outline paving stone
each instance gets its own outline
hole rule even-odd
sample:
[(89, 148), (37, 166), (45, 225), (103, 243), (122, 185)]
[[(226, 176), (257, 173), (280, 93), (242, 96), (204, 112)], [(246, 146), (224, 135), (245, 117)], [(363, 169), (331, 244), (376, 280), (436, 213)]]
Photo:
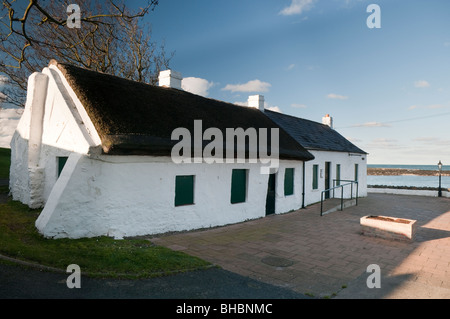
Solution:
[[(184, 252), (206, 259), (226, 269), (261, 281), (286, 287), (302, 293), (309, 292), (317, 296), (322, 296), (342, 290), (342, 285), (352, 282), (359, 285), (364, 284), (367, 266), (378, 263), (383, 276), (392, 276), (386, 289), (402, 287), (413, 290), (411, 281), (435, 287), (439, 286), (440, 290), (426, 289), (425, 297), (429, 297), (434, 291), (439, 296), (447, 296), (445, 289), (449, 289), (450, 253), (450, 199), (418, 196), (379, 194), (369, 193), (368, 197), (358, 199), (358, 205), (320, 217), (320, 204), (312, 205), (304, 209), (284, 214), (271, 216), (234, 225), (157, 237), (150, 239), (156, 244), (171, 247), (183, 247)], [(367, 215), (379, 215), (418, 220), (417, 235), (413, 241), (407, 242), (365, 236), (361, 234), (360, 218)], [(396, 296), (399, 294), (386, 291), (376, 296)], [(415, 291), (410, 294), (418, 297), (421, 292)], [(365, 287), (361, 287), (361, 294), (366, 293)], [(281, 261), (292, 261), (288, 266)], [(358, 292), (352, 289), (353, 296)], [(278, 257), (279, 265), (275, 264)]]

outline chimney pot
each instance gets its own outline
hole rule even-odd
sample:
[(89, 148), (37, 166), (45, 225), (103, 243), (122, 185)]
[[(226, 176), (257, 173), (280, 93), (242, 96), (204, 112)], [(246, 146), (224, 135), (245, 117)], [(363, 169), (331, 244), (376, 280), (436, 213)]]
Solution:
[(171, 70), (163, 70), (165, 71), (161, 71), (158, 78), (159, 82), (159, 86), (168, 87), (177, 89), (181, 90), (182, 89), (181, 84), (182, 80), (182, 76), (181, 73)]
[(258, 108), (259, 110), (263, 112), (264, 110), (264, 96), (262, 95), (253, 95), (248, 97), (248, 105), (249, 107)]
[(322, 118), (322, 124), (329, 126), (331, 128), (333, 128), (333, 118), (328, 114), (326, 114), (325, 117)]

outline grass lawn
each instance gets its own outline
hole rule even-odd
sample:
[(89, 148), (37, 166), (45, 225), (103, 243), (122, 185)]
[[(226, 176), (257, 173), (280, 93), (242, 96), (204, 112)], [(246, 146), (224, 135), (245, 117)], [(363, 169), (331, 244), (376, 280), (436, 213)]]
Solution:
[[(40, 235), (35, 227), (35, 221), (40, 214), (40, 210), (33, 210), (22, 204), (9, 198), (6, 203), (0, 203), (0, 255), (61, 269), (65, 271), (68, 265), (75, 264), (80, 266), (82, 274), (94, 276), (122, 278), (141, 278), (164, 275), (187, 270), (202, 269), (210, 266), (209, 263), (198, 258), (162, 247), (153, 245), (150, 241), (143, 239), (129, 239), (117, 240), (107, 237), (103, 237), (79, 239), (47, 239)], [(9, 174), (9, 159), (8, 150), (0, 149), (0, 178), (7, 178)], [(0, 193), (8, 193), (8, 187), (0, 187)]]

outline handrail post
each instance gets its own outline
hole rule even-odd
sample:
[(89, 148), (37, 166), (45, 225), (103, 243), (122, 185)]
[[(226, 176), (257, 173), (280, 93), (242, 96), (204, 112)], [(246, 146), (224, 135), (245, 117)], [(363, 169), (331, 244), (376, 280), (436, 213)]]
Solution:
[(341, 186), (341, 211), (343, 211), (343, 186)]
[(335, 181), (337, 180), (333, 179), (333, 198), (335, 198)]
[(350, 183), (351, 187), (351, 194), (350, 198), (352, 201), (353, 197), (353, 182)]
[(323, 208), (323, 190), (321, 193), (321, 207), (320, 216), (322, 216)]
[(359, 184), (360, 183), (356, 182), (356, 207), (358, 204), (359, 188)]

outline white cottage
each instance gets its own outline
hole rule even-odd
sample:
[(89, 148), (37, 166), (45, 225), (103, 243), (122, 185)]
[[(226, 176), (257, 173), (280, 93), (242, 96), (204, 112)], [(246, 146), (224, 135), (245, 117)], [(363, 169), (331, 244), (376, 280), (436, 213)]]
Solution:
[(305, 201), (304, 205), (309, 205), (315, 203), (332, 196), (332, 191), (325, 191), (340, 185), (343, 187), (334, 188), (335, 196), (339, 198), (342, 190), (344, 198), (357, 197), (367, 197), (367, 153), (359, 148), (333, 129), (333, 121), (329, 114), (322, 118), (322, 123), (320, 123), (275, 112), (266, 109), (265, 114), (281, 127), (299, 143), (307, 149), (310, 153), (314, 155), (314, 160), (304, 162), (305, 178), (304, 183), (305, 197)]
[[(44, 236), (54, 238), (73, 238), (102, 236), (125, 237), (196, 229), (229, 224), (295, 210), (319, 201), (321, 192), (333, 186), (332, 180), (359, 180), (359, 196), (366, 196), (366, 154), (327, 125), (265, 110), (263, 96), (251, 96), (246, 107), (206, 98), (181, 90), (181, 75), (173, 70), (160, 73), (160, 86), (152, 86), (52, 61), (42, 72), (32, 74), (29, 79), (27, 100), (24, 112), (11, 141), (11, 162), (10, 187), (13, 198), (34, 208), (44, 207), (35, 226)], [(267, 173), (267, 168), (276, 155), (276, 169)], [(245, 138), (240, 140), (239, 133), (244, 133)], [(256, 132), (257, 142), (253, 138), (252, 132)]]
[[(315, 157), (263, 112), (262, 100), (258, 97), (253, 101), (255, 107), (244, 107), (198, 96), (181, 90), (181, 76), (170, 71), (162, 74), (159, 86), (148, 85), (52, 61), (42, 72), (32, 74), (29, 79), (26, 107), (11, 142), (11, 165), (10, 186), (13, 199), (19, 200), (33, 208), (44, 207), (35, 225), (45, 237), (58, 238), (66, 237), (73, 238), (103, 236), (123, 237), (194, 229), (229, 224), (262, 217), (272, 213), (282, 213), (300, 208), (305, 201), (302, 181), (310, 177), (304, 176), (301, 167)], [(215, 136), (214, 141), (215, 148), (208, 153), (216, 162), (196, 157), (213, 142), (211, 132), (228, 132), (227, 129), (244, 130), (257, 129), (259, 133), (270, 130), (265, 145), (258, 142), (256, 161), (252, 155), (255, 151), (250, 140), (239, 140), (231, 146)], [(174, 132), (191, 133), (192, 147), (183, 149), (183, 159), (192, 159), (192, 163), (179, 163), (173, 159), (173, 149), (181, 142)], [(260, 156), (265, 146), (271, 151), (278, 151), (277, 173), (261, 174), (267, 164)], [(204, 140), (197, 142), (199, 120), (201, 124), (200, 136)], [(218, 161), (219, 154), (227, 155), (226, 161)]]

